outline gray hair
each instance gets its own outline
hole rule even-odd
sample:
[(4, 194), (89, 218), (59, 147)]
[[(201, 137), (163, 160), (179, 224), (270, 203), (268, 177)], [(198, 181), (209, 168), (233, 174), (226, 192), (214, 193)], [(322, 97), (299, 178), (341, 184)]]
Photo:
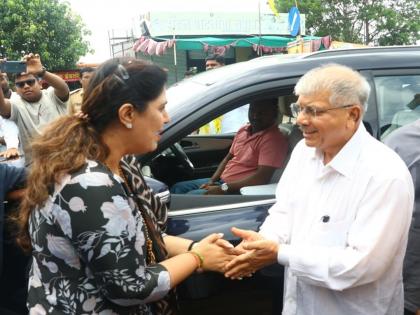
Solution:
[(306, 73), (298, 82), (295, 87), (295, 95), (313, 95), (322, 92), (327, 92), (331, 93), (329, 100), (330, 104), (337, 107), (342, 106), (356, 104), (361, 105), (364, 112), (367, 110), (367, 102), (370, 92), (370, 86), (366, 79), (360, 74), (349, 67), (337, 64), (326, 64), (313, 69)]

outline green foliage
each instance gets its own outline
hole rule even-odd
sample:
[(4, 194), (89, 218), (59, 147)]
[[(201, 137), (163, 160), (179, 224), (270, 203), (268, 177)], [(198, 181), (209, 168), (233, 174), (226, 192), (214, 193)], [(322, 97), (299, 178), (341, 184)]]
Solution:
[[(300, 12), (306, 14), (306, 27), (312, 35), (321, 36), (331, 35), (334, 40), (349, 42), (382, 45), (394, 45), (413, 44), (420, 39), (420, 1), (416, 0), (390, 0), (386, 1), (370, 0), (304, 0), (297, 1)], [(287, 12), (295, 4), (295, 0), (276, 0), (276, 5), (279, 12)]]
[(90, 34), (79, 16), (72, 12), (68, 3), (63, 3), (56, 0), (1, 0), (0, 11), (0, 53), (5, 56), (10, 60), (20, 60), (23, 55), (30, 52), (37, 53), (41, 56), (42, 63), (50, 70), (55, 70), (73, 68), (80, 57), (89, 52), (89, 43), (82, 39), (83, 37)]

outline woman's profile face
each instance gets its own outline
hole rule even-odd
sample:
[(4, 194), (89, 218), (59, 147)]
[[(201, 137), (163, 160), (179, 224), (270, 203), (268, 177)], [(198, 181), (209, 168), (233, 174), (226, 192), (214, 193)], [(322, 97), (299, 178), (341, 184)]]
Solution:
[(164, 124), (169, 122), (169, 116), (165, 109), (167, 101), (166, 98), (166, 92), (164, 88), (162, 92), (155, 100), (149, 102), (146, 110), (142, 112), (136, 112), (133, 122), (133, 133), (136, 135), (129, 140), (135, 145), (134, 150), (137, 154), (141, 154), (153, 151), (157, 148), (158, 143), (160, 139)]

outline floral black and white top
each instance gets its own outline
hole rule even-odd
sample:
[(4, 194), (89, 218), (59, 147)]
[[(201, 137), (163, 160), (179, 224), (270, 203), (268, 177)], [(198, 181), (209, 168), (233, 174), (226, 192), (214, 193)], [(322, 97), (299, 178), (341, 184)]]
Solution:
[(86, 165), (78, 172), (63, 177), (60, 183), (55, 186), (54, 191), (43, 207), (32, 212), (29, 223), (29, 229), (32, 241), (33, 259), (29, 282), (28, 305), (31, 314), (99, 314), (103, 315), (120, 314), (153, 314), (149, 303), (163, 298), (170, 290), (170, 277), (166, 269), (160, 264), (146, 265), (144, 227), (140, 212), (131, 197), (127, 196), (120, 178), (111, 173), (104, 165), (94, 161), (87, 161)]

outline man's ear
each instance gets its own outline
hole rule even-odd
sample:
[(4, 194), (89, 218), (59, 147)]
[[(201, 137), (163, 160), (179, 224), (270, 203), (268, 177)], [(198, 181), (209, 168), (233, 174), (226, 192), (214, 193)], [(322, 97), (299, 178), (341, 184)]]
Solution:
[(133, 105), (129, 103), (125, 103), (119, 108), (118, 113), (120, 122), (125, 126), (130, 129), (132, 128), (128, 126), (132, 126), (134, 115), (135, 109)]
[(356, 123), (360, 121), (358, 120), (361, 120), (363, 110), (361, 106), (359, 105), (355, 105), (357, 106), (353, 106), (349, 111), (349, 117), (351, 121)]

